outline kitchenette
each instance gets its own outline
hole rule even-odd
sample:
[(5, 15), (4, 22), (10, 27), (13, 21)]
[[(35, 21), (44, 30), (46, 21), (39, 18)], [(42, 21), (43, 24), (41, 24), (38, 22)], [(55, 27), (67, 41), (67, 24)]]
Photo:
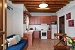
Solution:
[(51, 30), (49, 29), (49, 25), (45, 24), (40, 24), (42, 25), (36, 25), (32, 26), (34, 25), (29, 25), (29, 31), (25, 31), (23, 37), (24, 37), (28, 38), (29, 42), (28, 40), (28, 45), (31, 46), (32, 46), (32, 44), (35, 38), (36, 39), (51, 39)]
[(44, 16), (40, 17), (42, 16), (36, 17), (32, 17), (34, 16), (28, 18), (29, 17), (25, 17), (27, 18), (25, 26), (24, 24), (24, 29), (26, 25), (26, 28), (24, 32), (23, 37), (28, 39), (28, 45), (31, 46), (32, 46), (32, 44), (35, 38), (36, 39), (42, 39), (40, 40), (45, 39), (54, 39), (54, 33), (57, 33), (57, 17), (55, 16), (49, 16), (45, 17), (47, 16)]

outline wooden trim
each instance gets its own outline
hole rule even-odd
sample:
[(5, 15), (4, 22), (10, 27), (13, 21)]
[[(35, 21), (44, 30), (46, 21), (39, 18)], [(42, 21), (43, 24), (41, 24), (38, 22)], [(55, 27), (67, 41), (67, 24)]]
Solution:
[(4, 31), (0, 31), (0, 35), (3, 35), (4, 33)]
[(5, 9), (5, 39), (7, 36), (7, 4), (6, 0), (5, 1), (6, 6)]
[(3, 0), (0, 0), (0, 5), (1, 3), (0, 10), (0, 31), (3, 31)]

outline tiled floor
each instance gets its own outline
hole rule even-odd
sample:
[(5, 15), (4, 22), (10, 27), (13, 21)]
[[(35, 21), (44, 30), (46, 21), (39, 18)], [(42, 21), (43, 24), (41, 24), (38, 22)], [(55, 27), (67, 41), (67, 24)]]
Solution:
[(53, 48), (54, 44), (54, 40), (48, 39), (42, 39), (44, 40), (40, 39), (34, 39), (33, 46), (32, 47), (28, 47), (27, 50), (54, 50), (54, 46)]

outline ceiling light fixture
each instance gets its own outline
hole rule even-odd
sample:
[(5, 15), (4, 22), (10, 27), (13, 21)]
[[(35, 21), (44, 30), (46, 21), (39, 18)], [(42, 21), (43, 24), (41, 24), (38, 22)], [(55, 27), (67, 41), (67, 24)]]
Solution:
[(39, 6), (40, 8), (44, 8), (48, 7), (48, 4), (44, 2), (44, 0), (43, 1), (40, 5), (39, 3)]

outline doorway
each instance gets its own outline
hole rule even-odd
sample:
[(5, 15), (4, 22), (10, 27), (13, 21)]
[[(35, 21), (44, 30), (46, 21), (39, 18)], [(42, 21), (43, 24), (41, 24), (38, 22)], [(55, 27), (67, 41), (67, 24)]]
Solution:
[[(59, 16), (59, 33), (65, 33), (65, 16), (61, 16), (60, 18)], [(61, 35), (59, 38), (60, 39), (62, 39)]]

